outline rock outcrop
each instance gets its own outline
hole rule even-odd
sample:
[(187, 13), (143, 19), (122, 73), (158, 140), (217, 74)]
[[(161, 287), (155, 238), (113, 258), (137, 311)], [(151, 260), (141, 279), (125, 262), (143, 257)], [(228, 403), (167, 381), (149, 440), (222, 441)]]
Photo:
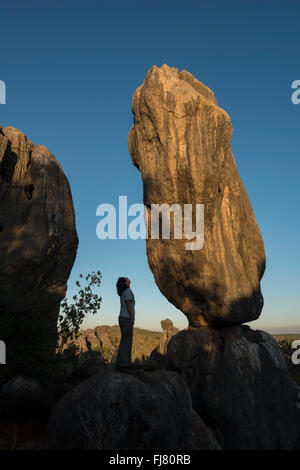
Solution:
[(264, 331), (253, 331), (247, 326), (234, 326), (219, 329), (209, 328), (201, 328), (189, 331), (184, 330), (173, 336), (168, 346), (167, 356), (169, 368), (180, 372), (187, 383), (191, 392), (193, 408), (213, 430), (218, 440), (225, 449), (290, 449), (297, 448), (300, 431), (300, 388), (292, 380), (288, 372), (284, 357), (273, 337)]
[[(218, 326), (238, 324), (258, 318), (264, 304), (260, 288), (260, 281), (265, 269), (265, 257), (263, 241), (248, 197), (239, 175), (231, 149), (232, 126), (228, 114), (219, 107), (212, 91), (186, 71), (180, 71), (165, 65), (160, 68), (153, 66), (149, 71), (143, 84), (134, 93), (132, 104), (134, 123), (129, 135), (129, 149), (133, 163), (141, 172), (144, 190), (144, 203), (147, 207), (148, 226), (147, 253), (148, 261), (158, 287), (166, 298), (186, 315), (192, 327), (212, 325)], [(201, 225), (195, 226), (196, 204), (204, 204), (204, 246), (200, 249), (186, 249), (186, 244), (190, 239), (188, 226), (182, 239), (173, 238), (174, 219), (171, 219), (171, 239), (151, 239), (151, 223), (150, 214), (151, 204), (179, 204), (183, 214), (184, 204), (191, 204), (193, 212), (193, 230), (200, 234)]]
[(51, 380), (47, 379), (39, 380), (32, 378), (27, 378), (20, 376), (16, 376), (0, 387), (0, 423), (5, 422), (13, 422), (18, 420), (39, 419), (46, 419), (49, 415), (51, 410), (58, 401), (70, 388), (68, 384), (60, 380)]
[(159, 362), (161, 362), (166, 354), (167, 350), (167, 346), (169, 342), (173, 335), (177, 334), (180, 330), (178, 328), (174, 327), (173, 323), (170, 319), (166, 319), (161, 321), (161, 326), (163, 330), (163, 336), (160, 341), (159, 345), (151, 352), (150, 359)]
[(79, 363), (72, 372), (68, 380), (72, 383), (80, 383), (84, 379), (86, 379), (92, 376), (98, 374), (101, 369), (105, 368), (107, 364), (101, 354), (101, 353), (97, 352), (87, 356), (83, 361), (79, 361)]
[[(26, 319), (31, 324), (39, 317), (42, 324), (46, 323), (49, 329), (46, 333), (54, 338), (60, 303), (66, 292), (66, 283), (75, 259), (78, 241), (75, 225), (75, 216), (69, 183), (58, 161), (44, 146), (34, 144), (20, 131), (14, 128), (0, 126), (0, 325), (1, 339), (7, 342), (7, 364), (11, 363), (13, 351), (18, 347), (10, 347), (11, 333), (15, 338), (20, 334), (20, 342), (26, 342), (25, 327)], [(54, 347), (54, 342), (49, 347)]]
[(168, 371), (138, 372), (128, 374), (103, 371), (78, 385), (63, 397), (56, 405), (51, 413), (48, 428), (49, 449), (96, 449), (100, 450), (109, 449), (193, 449), (197, 448), (214, 449), (220, 449), (219, 445), (212, 433), (192, 409), (190, 393), (187, 386), (178, 373)]
[[(81, 330), (77, 339), (71, 342), (78, 348), (81, 353), (87, 353), (90, 351), (99, 351), (107, 362), (114, 362), (117, 354), (121, 336), (119, 325), (110, 326), (102, 325), (91, 329)], [(162, 333), (142, 329), (134, 327), (134, 338), (132, 352), (132, 361), (139, 361), (149, 358), (153, 349), (157, 347), (162, 337)], [(71, 346), (72, 344), (67, 345)]]

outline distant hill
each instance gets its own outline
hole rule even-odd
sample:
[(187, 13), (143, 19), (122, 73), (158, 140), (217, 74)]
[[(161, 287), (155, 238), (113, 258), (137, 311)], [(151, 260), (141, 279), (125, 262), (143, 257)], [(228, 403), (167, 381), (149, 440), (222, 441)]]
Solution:
[(284, 339), (289, 341), (293, 341), (298, 339), (299, 341), (300, 337), (300, 334), (288, 333), (286, 334), (275, 334), (271, 335), (276, 339), (276, 341), (282, 340)]
[[(120, 329), (118, 325), (110, 326), (102, 325), (104, 326), (97, 326), (93, 329), (81, 330), (78, 339), (73, 342), (79, 349), (82, 354), (88, 351), (99, 351), (107, 362), (115, 362), (116, 357), (121, 336), (120, 333)], [(163, 336), (163, 332), (158, 332), (134, 327), (133, 337), (132, 360), (135, 361), (136, 359), (143, 360), (148, 359), (151, 353), (160, 343)]]
[[(89, 351), (99, 351), (108, 363), (115, 362), (121, 335), (120, 334), (120, 329), (118, 325), (110, 326), (102, 325), (104, 326), (97, 326), (93, 329), (81, 330), (78, 339), (72, 343), (77, 346), (79, 353), (85, 353)], [(132, 361), (144, 361), (150, 358), (151, 353), (155, 349), (161, 352), (160, 350), (166, 336), (166, 332), (158, 332), (134, 327), (132, 355)], [(285, 357), (290, 373), (295, 381), (300, 385), (300, 365), (294, 365), (291, 361), (291, 355), (293, 351), (290, 344), (295, 340), (300, 339), (300, 334), (291, 334), (274, 334), (273, 336), (278, 343)], [(163, 319), (162, 325), (165, 323)]]

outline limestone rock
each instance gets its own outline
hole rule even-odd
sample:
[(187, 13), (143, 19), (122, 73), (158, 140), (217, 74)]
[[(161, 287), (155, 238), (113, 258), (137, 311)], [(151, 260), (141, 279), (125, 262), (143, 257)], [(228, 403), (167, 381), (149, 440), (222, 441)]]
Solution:
[(212, 430), (207, 426), (205, 424), (202, 418), (193, 410), (193, 415), (191, 431), (191, 450), (221, 450), (222, 448), (216, 438)]
[(28, 378), (20, 376), (16, 376), (9, 380), (0, 390), (0, 422), (5, 421), (23, 419), (43, 419), (47, 417), (54, 405), (69, 389), (67, 385), (60, 381), (45, 379), (38, 379)]
[(167, 351), (167, 346), (172, 336), (178, 333), (179, 329), (175, 327), (174, 326), (173, 322), (169, 319), (168, 318), (166, 319), (161, 321), (161, 326), (163, 330), (164, 335), (160, 343), (159, 348), (159, 352), (164, 355)]
[[(178, 373), (168, 371), (138, 372), (128, 374), (103, 370), (102, 372), (81, 383), (59, 401), (51, 413), (48, 426), (49, 449), (156, 449), (193, 449), (202, 445), (207, 448), (221, 448), (210, 432), (205, 425), (201, 420), (196, 420), (191, 405), (191, 397), (187, 386)], [(197, 435), (202, 436), (201, 443), (196, 440), (195, 431)]]
[[(187, 72), (164, 65), (160, 68), (153, 66), (149, 71), (144, 82), (134, 93), (132, 104), (134, 123), (129, 135), (128, 144), (133, 164), (140, 170), (143, 181), (144, 203), (147, 207), (149, 236), (146, 243), (148, 262), (158, 286), (165, 297), (186, 315), (191, 326), (223, 325), (238, 324), (258, 318), (263, 306), (263, 299), (260, 288), (260, 281), (265, 268), (265, 257), (263, 241), (248, 197), (239, 175), (231, 149), (232, 126), (228, 114), (219, 107), (212, 91)], [(204, 246), (197, 250), (186, 250), (186, 242), (191, 239), (185, 232), (183, 239), (175, 239), (173, 235), (174, 222), (171, 217), (171, 239), (151, 239), (151, 225), (150, 212), (151, 204), (164, 204), (171, 206), (175, 203), (179, 204), (183, 215), (184, 204), (192, 204), (194, 222), (192, 228), (200, 233), (200, 226), (195, 226), (196, 204), (204, 204)]]
[(17, 336), (15, 327), (22, 325), (25, 317), (35, 313), (42, 318), (41, 324), (49, 320), (50, 328), (56, 329), (56, 324), (60, 302), (64, 298), (66, 291), (66, 283), (75, 259), (78, 241), (75, 225), (75, 217), (71, 193), (68, 181), (58, 161), (44, 146), (34, 144), (20, 131), (14, 128), (0, 126), (0, 325), (1, 339), (7, 339), (7, 363), (11, 362), (10, 354), (14, 348), (9, 346), (9, 338), (4, 338), (8, 323), (12, 318), (12, 324), (9, 328)]
[(113, 351), (113, 353), (117, 352), (117, 349), (116, 344), (113, 340), (113, 334), (111, 326), (103, 325), (101, 326), (96, 326), (94, 330), (94, 332), (99, 341), (100, 345), (100, 348)]
[[(75, 345), (83, 354), (93, 351), (99, 351), (108, 363), (115, 362), (121, 337), (119, 325), (110, 326), (104, 325), (94, 327), (94, 330), (91, 329), (81, 330), (79, 336), (74, 340), (70, 341), (66, 348)], [(156, 348), (160, 341), (162, 334), (160, 333), (148, 331), (134, 327), (134, 338), (132, 352), (132, 362), (139, 362), (149, 358), (154, 348)]]
[(172, 336), (178, 333), (179, 329), (175, 327), (174, 327), (173, 323), (170, 319), (166, 319), (161, 321), (161, 326), (163, 330), (163, 336), (160, 341), (159, 345), (153, 350), (150, 356), (150, 359), (155, 361), (160, 362), (162, 361), (167, 351), (167, 346)]
[(85, 358), (83, 353), (81, 357), (83, 356), (83, 361), (80, 361), (74, 370), (70, 378), (72, 383), (80, 383), (84, 379), (86, 379), (98, 373), (103, 369), (106, 365), (105, 361), (100, 352), (96, 352), (94, 353), (89, 353)]
[(247, 326), (233, 326), (217, 330), (209, 327), (189, 331), (184, 330), (172, 337), (167, 350), (168, 368), (180, 372), (188, 385), (191, 392), (193, 408), (204, 421), (206, 425), (211, 427), (220, 444), (226, 449), (290, 449), (297, 448), (300, 431), (300, 388), (290, 378), (284, 357), (274, 338), (264, 331), (253, 331)]

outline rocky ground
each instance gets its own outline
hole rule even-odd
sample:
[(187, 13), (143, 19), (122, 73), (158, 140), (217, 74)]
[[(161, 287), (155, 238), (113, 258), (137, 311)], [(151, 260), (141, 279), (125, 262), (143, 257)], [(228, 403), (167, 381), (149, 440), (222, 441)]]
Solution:
[[(132, 361), (139, 365), (147, 363), (151, 367), (155, 368), (166, 353), (167, 345), (172, 336), (179, 331), (173, 324), (171, 320), (167, 319), (161, 321), (162, 332), (147, 330), (146, 329), (134, 328), (134, 335), (132, 355)], [(118, 325), (112, 326), (98, 326), (93, 329), (82, 330), (76, 342), (75, 342), (79, 349), (79, 358), (84, 359), (89, 351), (100, 352), (105, 360), (109, 364), (114, 364), (120, 339), (120, 329)], [(289, 371), (294, 381), (300, 385), (300, 365), (294, 365), (291, 360), (291, 356), (293, 352), (291, 345), (294, 340), (300, 339), (300, 334), (275, 334), (273, 335), (280, 347), (285, 357)]]
[[(167, 350), (166, 346), (172, 337), (178, 331), (169, 319), (160, 322), (164, 328), (162, 333), (135, 328), (133, 346), (134, 356), (133, 374), (136, 378), (128, 381), (124, 384), (116, 379), (114, 369), (115, 365), (114, 359), (120, 336), (118, 326), (109, 327), (101, 326), (81, 332), (78, 341), (82, 348), (75, 363), (66, 363), (62, 371), (53, 379), (38, 380), (15, 377), (7, 383), (3, 383), (0, 392), (0, 449), (44, 449), (49, 447), (49, 417), (63, 397), (72, 394), (72, 390), (77, 390), (77, 386), (81, 384), (84, 390), (90, 390), (86, 385), (89, 379), (98, 375), (104, 374), (106, 382), (111, 384), (112, 389), (117, 395), (123, 392), (117, 387), (134, 387), (139, 395), (146, 393), (145, 389), (146, 385), (157, 372), (168, 373), (164, 354)], [(209, 428), (205, 426), (198, 414), (194, 416), (194, 411), (189, 406), (181, 412), (187, 413), (188, 419), (191, 423), (190, 448), (204, 448), (200, 446), (211, 446), (215, 449), (219, 446)], [(295, 339), (299, 339), (300, 335), (276, 335), (275, 337), (283, 351), (289, 371), (294, 380), (300, 385), (300, 367), (291, 365), (289, 353), (286, 348)], [(54, 447), (58, 445), (56, 429), (59, 425), (60, 413), (58, 408), (55, 412), (51, 427), (52, 437), (52, 443)], [(85, 446), (92, 445), (89, 438), (95, 422), (87, 421), (88, 433), (80, 445)], [(191, 362), (189, 371), (184, 369), (181, 375), (185, 383), (189, 383), (193, 367)], [(100, 376), (98, 381), (94, 379), (95, 392), (102, 387), (103, 382)], [(184, 394), (189, 394), (182, 382), (176, 383)], [(155, 393), (164, 395), (164, 391), (158, 387), (158, 382), (154, 387)], [(99, 436), (96, 445), (105, 445), (104, 436)], [(178, 430), (182, 424), (173, 424), (179, 427), (173, 437), (175, 441), (179, 438)], [(69, 442), (72, 436), (66, 434), (60, 438)], [(155, 418), (151, 414), (151, 426), (155, 428)], [(142, 446), (141, 442), (132, 441), (131, 445)], [(170, 404), (170, 414), (174, 405)], [(150, 437), (147, 445), (150, 445), (152, 437)], [(163, 380), (169, 380), (164, 374)], [(102, 351), (107, 355), (104, 359)], [(110, 401), (110, 395), (105, 399)], [(70, 427), (70, 434), (72, 429), (72, 421)], [(75, 410), (71, 409), (71, 416)], [(113, 345), (110, 351), (109, 344)], [(193, 391), (193, 382), (190, 389)], [(137, 425), (142, 427), (142, 422)]]

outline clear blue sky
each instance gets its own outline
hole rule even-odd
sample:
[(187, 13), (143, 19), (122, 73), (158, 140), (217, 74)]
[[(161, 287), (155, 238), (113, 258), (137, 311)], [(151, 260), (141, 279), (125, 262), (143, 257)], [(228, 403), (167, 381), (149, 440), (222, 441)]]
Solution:
[(117, 276), (129, 276), (136, 298), (137, 326), (160, 330), (160, 319), (170, 317), (180, 329), (188, 325), (185, 316), (168, 302), (158, 290), (147, 263), (144, 240), (100, 240), (96, 238), (96, 207), (102, 203), (117, 203), (119, 195), (127, 195), (129, 204), (142, 202), (142, 181), (138, 171), (131, 163), (127, 147), (127, 135), (132, 123), (131, 100), (134, 90), (140, 85), (151, 66), (165, 64), (187, 70), (213, 90), (219, 103), (231, 116), (234, 131), (232, 147), (239, 171), (254, 209), (265, 244), (267, 264), (262, 286), (265, 304), (261, 317), (251, 326), (272, 331), (300, 331), (299, 308), (300, 272), (299, 239), (300, 230), (299, 213), (299, 153), (300, 107), (291, 103), (291, 83), (300, 78), (299, 46), (300, 42), (300, 1), (229, 0), (209, 1), (143, 1), (14, 0), (1, 3), (1, 21), (0, 78), (7, 84), (7, 105), (0, 105), (0, 124), (19, 128), (36, 144), (43, 144), (53, 152), (62, 165), (72, 187), (80, 246), (69, 283), (71, 295), (78, 273), (101, 269), (103, 276), (101, 291), (104, 300), (99, 314), (87, 320), (85, 326), (117, 323), (119, 300), (114, 289)]

